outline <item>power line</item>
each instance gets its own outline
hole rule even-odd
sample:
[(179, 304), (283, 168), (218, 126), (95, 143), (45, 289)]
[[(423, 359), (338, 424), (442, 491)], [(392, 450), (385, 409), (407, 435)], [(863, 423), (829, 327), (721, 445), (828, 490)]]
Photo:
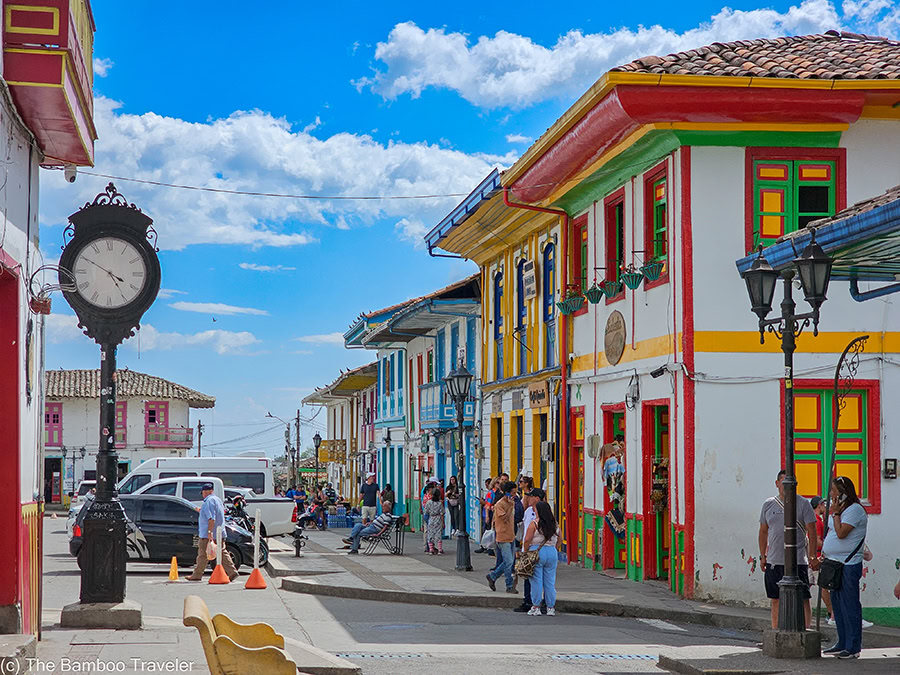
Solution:
[(279, 423), (265, 429), (242, 436), (214, 443), (207, 444), (206, 448), (211, 448), (246, 439), (268, 433), (276, 429), (282, 428), (282, 425)]

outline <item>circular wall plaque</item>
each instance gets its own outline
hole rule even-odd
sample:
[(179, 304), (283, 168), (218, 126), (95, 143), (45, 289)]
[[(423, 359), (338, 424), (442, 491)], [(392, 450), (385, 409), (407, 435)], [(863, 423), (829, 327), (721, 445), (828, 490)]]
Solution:
[(612, 365), (618, 364), (624, 352), (626, 340), (626, 326), (624, 316), (617, 310), (612, 312), (608, 318), (605, 331), (604, 343), (605, 354), (608, 362)]

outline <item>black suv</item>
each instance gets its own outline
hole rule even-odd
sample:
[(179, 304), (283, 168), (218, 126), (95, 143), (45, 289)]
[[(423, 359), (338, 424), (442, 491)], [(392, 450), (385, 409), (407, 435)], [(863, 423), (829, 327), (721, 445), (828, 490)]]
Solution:
[[(172, 496), (139, 494), (118, 496), (126, 514), (126, 543), (128, 560), (134, 562), (150, 562), (169, 563), (174, 555), (179, 565), (188, 566), (196, 562), (199, 512), (194, 504), (180, 497)], [(249, 532), (226, 519), (223, 534), (223, 541), (233, 560), (237, 569), (242, 565), (252, 566), (253, 554), (253, 537)], [(88, 510), (89, 502), (78, 514), (73, 531), (74, 535), (70, 542), (70, 553), (77, 558), (82, 546), (82, 532), (83, 522)], [(268, 558), (268, 548), (265, 541), (260, 540), (260, 566), (264, 566)]]

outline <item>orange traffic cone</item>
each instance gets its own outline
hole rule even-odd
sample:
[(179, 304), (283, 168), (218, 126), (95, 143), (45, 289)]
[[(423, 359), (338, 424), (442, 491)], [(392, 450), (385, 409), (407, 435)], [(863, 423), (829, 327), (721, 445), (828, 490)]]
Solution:
[(175, 556), (173, 556), (170, 564), (169, 581), (177, 581), (179, 580), (177, 560)]
[(259, 568), (254, 568), (252, 571), (245, 584), (245, 589), (264, 589), (268, 587), (263, 577)]
[(226, 584), (231, 583), (224, 569), (224, 565), (217, 565), (214, 569), (209, 579), (209, 584)]

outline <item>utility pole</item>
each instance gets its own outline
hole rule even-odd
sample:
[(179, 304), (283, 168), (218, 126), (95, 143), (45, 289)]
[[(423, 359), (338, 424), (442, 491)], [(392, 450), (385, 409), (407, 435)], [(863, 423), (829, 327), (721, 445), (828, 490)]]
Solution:
[(298, 408), (296, 418), (296, 445), (297, 459), (295, 477), (296, 483), (300, 484), (300, 470), (301, 448), (300, 415), (300, 411)]
[(197, 426), (198, 444), (198, 457), (202, 456), (202, 441), (203, 427), (202, 422), (198, 420)]

